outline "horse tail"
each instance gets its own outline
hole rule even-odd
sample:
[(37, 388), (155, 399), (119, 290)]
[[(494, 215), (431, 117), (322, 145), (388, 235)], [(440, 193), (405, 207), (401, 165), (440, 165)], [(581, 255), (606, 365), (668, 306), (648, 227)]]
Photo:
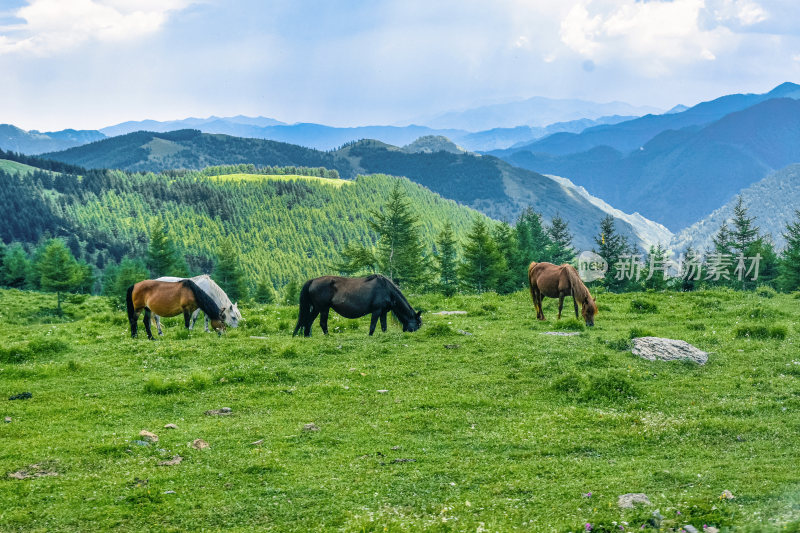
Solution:
[(221, 310), (216, 302), (194, 282), (188, 278), (182, 281), (183, 285), (191, 290), (198, 307), (212, 320), (221, 320)]
[(528, 277), (530, 293), (534, 304), (536, 304), (536, 300), (534, 288), (533, 270), (537, 263), (535, 262), (531, 262), (528, 268)]
[(135, 285), (131, 285), (127, 290), (126, 295), (126, 303), (127, 313), (131, 329), (131, 335), (134, 336), (136, 335), (136, 324), (137, 322), (135, 314), (135, 310), (132, 296)]
[(310, 286), (313, 280), (308, 280), (303, 286), (300, 292), (299, 299), (299, 310), (297, 323), (292, 336), (296, 336), (301, 327), (305, 327), (311, 315), (313, 306), (310, 294)]

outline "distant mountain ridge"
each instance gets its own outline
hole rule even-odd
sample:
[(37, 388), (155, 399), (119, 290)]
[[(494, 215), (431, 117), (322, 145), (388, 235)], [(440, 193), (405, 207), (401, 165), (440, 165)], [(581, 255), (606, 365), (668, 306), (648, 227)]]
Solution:
[(49, 151), (57, 151), (99, 140), (106, 138), (105, 134), (92, 130), (80, 130), (68, 129), (55, 132), (40, 132), (36, 130), (26, 131), (9, 124), (0, 124), (0, 149), (27, 154), (38, 154)]
[(636, 106), (622, 102), (600, 103), (576, 99), (557, 99), (538, 96), (519, 101), (481, 106), (461, 111), (450, 111), (420, 122), (429, 127), (437, 129), (459, 129), (473, 132), (499, 128), (512, 128), (518, 126), (541, 127), (550, 124), (581, 119), (596, 119), (604, 116), (621, 115), (630, 115), (639, 116), (650, 113), (661, 113), (663, 110), (650, 106)]
[[(754, 183), (773, 171), (800, 160), (800, 100), (800, 86), (786, 82), (764, 95), (732, 95), (700, 104), (683, 112), (659, 117), (648, 116), (615, 125), (591, 128), (578, 135), (556, 134), (521, 149), (489, 152), (515, 165), (542, 173), (564, 176), (623, 211), (639, 213), (676, 231), (691, 225), (725, 203), (741, 189)], [(557, 148), (551, 153), (540, 151), (558, 144), (560, 139), (578, 139), (614, 142), (623, 139), (630, 131), (642, 136), (657, 118), (661, 125), (690, 124), (682, 128), (659, 131), (635, 150), (624, 151), (605, 144), (595, 146), (590, 143), (585, 151), (565, 154)], [(701, 124), (695, 123), (721, 114), (721, 118)], [(789, 95), (785, 97), (768, 98), (772, 95)]]
[(741, 94), (727, 95), (707, 102), (703, 102), (683, 111), (654, 115), (648, 115), (612, 125), (602, 125), (589, 128), (579, 133), (557, 133), (527, 145), (519, 146), (502, 153), (492, 153), (504, 158), (514, 152), (525, 151), (555, 155), (563, 155), (584, 152), (600, 146), (607, 146), (624, 153), (637, 149), (660, 133), (669, 130), (677, 130), (692, 126), (702, 126), (720, 119), (730, 113), (746, 109), (764, 101), (777, 98), (800, 99), (800, 85), (786, 82), (763, 94)]

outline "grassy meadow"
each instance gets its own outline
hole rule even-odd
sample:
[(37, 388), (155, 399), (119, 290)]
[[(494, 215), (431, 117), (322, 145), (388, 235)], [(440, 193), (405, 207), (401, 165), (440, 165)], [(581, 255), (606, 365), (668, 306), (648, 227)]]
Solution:
[[(315, 324), (313, 338), (291, 338), (297, 308), (277, 306), (242, 307), (246, 323), (220, 337), (197, 330), (188, 335), (179, 319), (167, 319), (163, 339), (130, 339), (125, 313), (103, 297), (73, 297), (64, 304), (64, 316), (54, 315), (55, 295), (4, 289), (0, 296), (0, 416), (12, 419), (0, 426), (0, 531), (182, 531), (186, 530), (363, 531), (667, 531), (689, 524), (731, 531), (800, 531), (800, 358), (797, 311), (800, 301), (790, 295), (725, 292), (601, 294), (595, 328), (585, 329), (574, 319), (555, 320), (555, 300), (545, 301), (546, 322), (537, 322), (528, 294), (465, 296), (407, 295), (414, 306), (425, 310), (422, 330), (404, 334), (397, 323), (368, 338), (368, 318), (348, 320), (331, 313), (329, 337)], [(706, 365), (641, 361), (627, 349), (630, 337), (649, 334), (685, 340), (711, 353)], [(617, 508), (619, 494), (644, 492), (653, 505), (629, 510)], [(543, 336), (546, 331), (576, 331), (578, 336)], [(159, 435), (151, 444), (139, 434), (143, 429)], [(464, 310), (467, 315), (435, 315), (440, 310)], [(232, 408), (226, 416), (204, 414), (223, 407)], [(208, 442), (208, 449), (190, 447), (196, 438)], [(8, 400), (23, 391), (33, 394), (30, 399)], [(179, 465), (158, 464), (181, 456)]]

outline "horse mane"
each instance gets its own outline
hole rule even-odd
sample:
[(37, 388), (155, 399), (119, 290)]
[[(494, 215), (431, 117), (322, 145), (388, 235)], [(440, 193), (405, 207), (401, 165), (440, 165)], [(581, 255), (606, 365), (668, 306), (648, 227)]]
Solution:
[(406, 322), (415, 314), (413, 308), (402, 293), (397, 285), (389, 278), (379, 274), (373, 274), (366, 279), (378, 279), (383, 282), (391, 293), (395, 300), (401, 304), (399, 307), (403, 309), (403, 311), (410, 315), (406, 317), (401, 317), (393, 306), (392, 312), (400, 319)]
[(561, 266), (567, 270), (571, 288), (573, 292), (573, 298), (577, 301), (584, 305), (593, 303), (593, 299), (588, 289), (580, 278), (579, 274), (575, 268), (568, 264), (566, 264)]
[(221, 309), (214, 299), (198, 286), (195, 282), (190, 279), (184, 279), (181, 283), (192, 291), (196, 302), (199, 308), (212, 320), (221, 320)]
[(193, 281), (203, 290), (222, 308), (226, 308), (232, 305), (232, 302), (222, 288), (207, 274), (201, 274), (203, 275), (196, 276), (190, 279)]

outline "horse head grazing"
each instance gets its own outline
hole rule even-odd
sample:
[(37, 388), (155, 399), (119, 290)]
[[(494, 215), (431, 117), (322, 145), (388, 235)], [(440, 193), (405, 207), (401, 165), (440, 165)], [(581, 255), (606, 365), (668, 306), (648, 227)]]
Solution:
[(403, 332), (413, 332), (417, 330), (422, 326), (422, 322), (421, 318), (422, 310), (412, 314), (413, 318), (403, 323)]
[(594, 316), (597, 314), (598, 310), (595, 299), (589, 294), (587, 289), (587, 294), (586, 298), (582, 302), (582, 308), (581, 313), (585, 321), (586, 325), (591, 327), (594, 326)]
[(237, 328), (242, 317), (238, 309), (237, 304), (232, 304), (222, 309), (220, 314), (223, 322), (228, 326), (232, 328)]

